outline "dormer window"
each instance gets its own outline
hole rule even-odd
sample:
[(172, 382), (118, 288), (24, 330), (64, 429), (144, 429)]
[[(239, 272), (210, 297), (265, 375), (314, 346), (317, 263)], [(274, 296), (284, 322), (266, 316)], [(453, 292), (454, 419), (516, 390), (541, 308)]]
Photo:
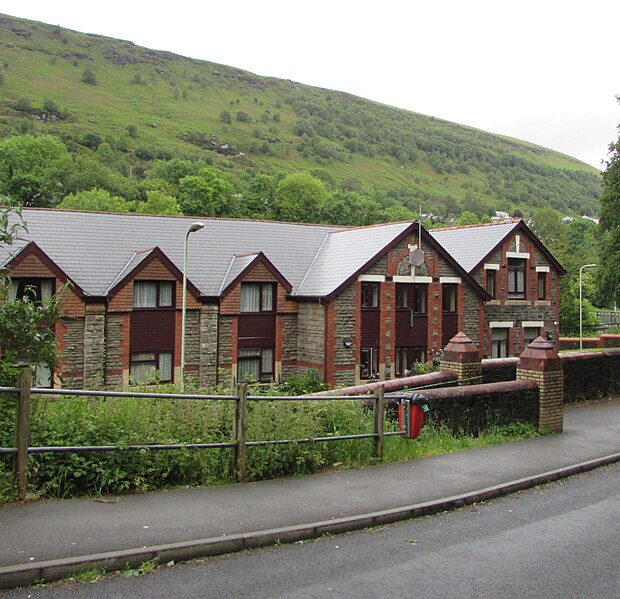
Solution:
[(54, 279), (32, 278), (16, 278), (11, 281), (9, 288), (9, 300), (27, 300), (31, 302), (39, 302), (46, 303), (50, 301), (54, 292)]
[(134, 291), (133, 304), (133, 308), (171, 308), (173, 305), (173, 281), (135, 281), (133, 291)]
[(274, 312), (274, 283), (241, 283), (241, 300), (240, 311), (245, 313), (250, 312)]

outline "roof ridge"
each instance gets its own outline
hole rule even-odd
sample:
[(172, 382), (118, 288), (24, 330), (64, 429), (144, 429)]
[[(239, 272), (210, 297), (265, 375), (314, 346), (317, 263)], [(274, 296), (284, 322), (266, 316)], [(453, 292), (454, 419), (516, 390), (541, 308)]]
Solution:
[(345, 229), (355, 228), (344, 225), (340, 225), (319, 223), (308, 223), (288, 221), (281, 221), (269, 219), (262, 219), (206, 216), (176, 215), (146, 214), (105, 211), (70, 209), (54, 208), (30, 207), (25, 207), (22, 211), (34, 211), (38, 212), (88, 214), (99, 215), (122, 216), (120, 217), (169, 219), (182, 220), (194, 220), (198, 219), (217, 222), (226, 221), (238, 222), (267, 223), (322, 228)]
[(524, 220), (521, 218), (511, 218), (511, 219), (500, 221), (502, 222), (493, 222), (473, 224), (456, 226), (448, 227), (434, 228), (429, 230), (430, 233), (437, 231), (460, 230), (480, 227), (497, 226), (511, 224), (515, 224)]

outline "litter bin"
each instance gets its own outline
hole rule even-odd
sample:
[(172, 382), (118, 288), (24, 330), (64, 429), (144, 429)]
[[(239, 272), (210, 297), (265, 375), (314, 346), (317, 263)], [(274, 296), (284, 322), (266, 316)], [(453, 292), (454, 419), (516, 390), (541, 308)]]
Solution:
[(416, 393), (411, 393), (404, 396), (400, 401), (398, 405), (398, 410), (399, 426), (400, 430), (407, 434), (408, 438), (415, 439), (419, 436), (423, 423), (424, 417), (424, 413), (428, 411), (428, 403), (425, 397)]

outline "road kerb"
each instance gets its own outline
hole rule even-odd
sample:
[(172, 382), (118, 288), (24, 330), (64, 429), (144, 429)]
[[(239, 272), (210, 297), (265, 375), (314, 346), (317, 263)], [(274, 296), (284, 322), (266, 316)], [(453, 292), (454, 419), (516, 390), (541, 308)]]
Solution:
[(79, 572), (101, 567), (110, 573), (127, 567), (137, 568), (146, 561), (158, 560), (162, 565), (172, 560), (176, 562), (203, 557), (209, 557), (283, 543), (290, 543), (317, 538), (325, 534), (336, 534), (395, 522), (457, 508), (547, 483), (620, 461), (620, 452), (596, 459), (453, 496), (381, 511), (310, 523), (266, 530), (137, 548), (125, 549), (114, 551), (31, 563), (0, 567), (0, 589), (24, 586), (42, 581), (50, 582), (66, 578)]

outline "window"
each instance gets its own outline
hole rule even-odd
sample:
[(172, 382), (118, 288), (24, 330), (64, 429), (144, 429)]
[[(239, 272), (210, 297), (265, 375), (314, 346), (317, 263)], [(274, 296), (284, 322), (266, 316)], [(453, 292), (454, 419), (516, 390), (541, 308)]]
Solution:
[(363, 282), (361, 289), (361, 298), (362, 308), (369, 309), (375, 309), (379, 308), (379, 283), (375, 282)]
[(273, 348), (250, 348), (248, 349), (239, 349), (238, 354), (237, 374), (239, 382), (270, 382), (274, 380), (274, 352)]
[(401, 377), (407, 376), (410, 372), (411, 366), (409, 348), (405, 347), (396, 348), (395, 361), (395, 377)]
[(525, 299), (525, 259), (515, 258), (508, 258), (508, 295), (509, 299)]
[[(9, 301), (24, 300), (34, 303), (46, 303), (50, 301), (54, 292), (55, 279), (31, 278), (17, 278), (9, 280), (8, 291)], [(40, 363), (33, 365), (33, 383), (35, 387), (42, 388), (49, 388), (53, 387), (53, 372), (52, 367), (46, 364)]]
[(529, 344), (533, 342), (540, 334), (540, 329), (537, 327), (525, 327), (523, 330), (523, 340), (524, 342), (523, 349), (527, 348)]
[(405, 309), (410, 307), (409, 294), (409, 285), (405, 284), (396, 284), (396, 307)]
[(413, 305), (413, 309), (414, 313), (421, 314), (425, 314), (427, 311), (427, 285), (413, 285), (413, 294), (414, 298)]
[(274, 312), (274, 283), (241, 283), (241, 299), (240, 312)]
[(142, 309), (147, 308), (169, 308), (173, 307), (173, 293), (174, 283), (171, 281), (135, 281), (133, 290), (134, 294), (133, 301), (133, 307)]
[(496, 297), (496, 270), (486, 270), (486, 290), (492, 298)]
[(442, 306), (443, 312), (457, 312), (457, 284), (442, 284)]
[(537, 291), (538, 289), (537, 296), (538, 300), (546, 300), (546, 292), (547, 272), (537, 272)]
[(379, 377), (378, 360), (378, 349), (374, 348), (363, 348), (361, 352), (360, 375), (361, 379), (374, 379)]
[(172, 352), (145, 352), (143, 353), (131, 353), (131, 359), (130, 370), (131, 382), (134, 384), (144, 384), (156, 382), (168, 382), (172, 381)]
[(427, 285), (396, 284), (396, 307), (400, 309), (412, 309), (413, 312), (417, 314), (426, 314), (427, 310)]
[(397, 347), (395, 357), (395, 377), (404, 377), (414, 375), (414, 363), (426, 363), (426, 347)]
[(54, 279), (16, 278), (11, 281), (9, 288), (9, 300), (22, 300), (26, 299), (31, 302), (41, 302), (45, 303), (50, 300), (54, 292)]
[(507, 357), (508, 353), (508, 328), (492, 328), (492, 339), (491, 358), (500, 358)]

